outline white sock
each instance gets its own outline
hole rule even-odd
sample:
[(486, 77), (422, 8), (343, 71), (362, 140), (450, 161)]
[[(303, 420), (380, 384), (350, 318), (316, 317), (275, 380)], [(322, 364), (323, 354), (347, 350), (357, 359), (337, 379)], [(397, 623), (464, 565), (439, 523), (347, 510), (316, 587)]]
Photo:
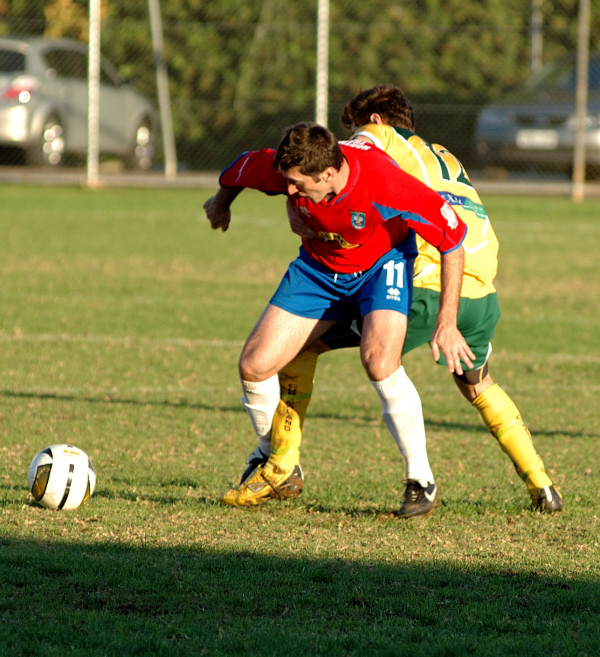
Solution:
[(421, 402), (417, 391), (401, 365), (397, 371), (382, 381), (370, 381), (378, 393), (382, 403), (384, 422), (392, 434), (400, 451), (405, 459), (407, 479), (415, 479), (425, 486), (434, 479), (429, 463), (426, 448), (426, 439)]
[(254, 430), (259, 440), (259, 449), (266, 455), (270, 455), (270, 448), (272, 421), (280, 399), (280, 388), (278, 375), (276, 374), (266, 380), (259, 382), (252, 382), (241, 380), (243, 395), (241, 400), (250, 418)]

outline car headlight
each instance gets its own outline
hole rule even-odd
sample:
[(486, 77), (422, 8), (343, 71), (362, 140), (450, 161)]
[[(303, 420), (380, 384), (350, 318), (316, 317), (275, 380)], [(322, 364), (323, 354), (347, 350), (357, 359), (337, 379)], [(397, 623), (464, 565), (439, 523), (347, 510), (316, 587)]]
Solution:
[[(584, 119), (584, 129), (589, 130), (600, 128), (600, 115), (586, 115)], [(575, 130), (577, 125), (577, 118), (575, 114), (568, 117), (568, 119), (565, 124), (567, 128), (571, 130)]]

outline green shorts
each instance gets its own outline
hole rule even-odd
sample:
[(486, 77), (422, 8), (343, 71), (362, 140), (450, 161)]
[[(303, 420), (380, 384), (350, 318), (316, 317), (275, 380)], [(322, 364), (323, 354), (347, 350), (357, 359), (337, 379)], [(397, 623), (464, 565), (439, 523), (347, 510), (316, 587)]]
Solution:
[[(458, 328), (476, 357), (473, 370), (483, 366), (487, 360), (491, 349), (491, 341), (495, 332), (495, 328), (500, 317), (500, 310), (496, 292), (477, 299), (461, 297), (458, 319)], [(407, 352), (429, 342), (434, 328), (439, 305), (440, 293), (429, 289), (414, 287), (407, 333), (403, 353)], [(438, 364), (448, 365), (442, 354)]]
[[(496, 325), (500, 317), (500, 310), (496, 292), (477, 299), (461, 297), (458, 319), (458, 327), (469, 346), (476, 356), (473, 369), (480, 369), (486, 362), (491, 350), (491, 340), (494, 335)], [(433, 332), (438, 310), (440, 293), (429, 289), (414, 287), (407, 332), (403, 354), (429, 342)], [(330, 349), (357, 347), (360, 343), (360, 320), (358, 319), (351, 323), (344, 321), (338, 322), (322, 336), (321, 341)], [(445, 366), (447, 362), (442, 354), (438, 363)]]

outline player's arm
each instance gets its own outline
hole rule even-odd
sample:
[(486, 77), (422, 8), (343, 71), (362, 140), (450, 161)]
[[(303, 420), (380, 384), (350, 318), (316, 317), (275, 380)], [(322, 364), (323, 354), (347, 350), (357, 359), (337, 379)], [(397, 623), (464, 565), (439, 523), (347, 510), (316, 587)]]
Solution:
[(217, 194), (207, 200), (203, 206), (213, 229), (227, 230), (231, 220), (231, 214), (230, 207), (234, 199), (246, 188), (256, 189), (269, 194), (277, 194), (286, 193), (287, 189), (285, 178), (273, 166), (275, 151), (271, 149), (265, 149), (261, 151), (250, 151), (242, 154), (222, 172), (219, 178), (220, 188)]
[(298, 208), (294, 205), (292, 201), (288, 198), (286, 206), (289, 224), (292, 231), (303, 239), (311, 239), (316, 238), (317, 234), (316, 232), (307, 222), (302, 216)]
[(243, 190), (243, 188), (221, 187), (217, 193), (211, 197), (204, 203), (203, 207), (210, 222), (213, 229), (220, 229), (225, 232), (228, 228), (231, 220), (231, 212), (230, 207), (233, 201)]
[(411, 204), (412, 210), (408, 215), (404, 215), (410, 226), (428, 242), (437, 248), (440, 253), (441, 265), (441, 294), (438, 314), (434, 331), (431, 341), (432, 356), (438, 361), (442, 353), (446, 359), (450, 373), (463, 374), (461, 359), (468, 368), (472, 368), (472, 361), (475, 357), (457, 327), (457, 322), (464, 267), (464, 251), (462, 244), (467, 232), (466, 225), (453, 210), (437, 193), (415, 178), (403, 172), (404, 183), (401, 189), (405, 197)]
[(449, 372), (461, 375), (463, 371), (461, 361), (471, 370), (475, 356), (457, 327), (457, 322), (464, 265), (464, 249), (460, 246), (448, 252), (441, 253), (441, 291), (439, 307), (435, 328), (431, 340), (431, 348), (434, 359), (438, 362), (441, 352), (447, 360)]

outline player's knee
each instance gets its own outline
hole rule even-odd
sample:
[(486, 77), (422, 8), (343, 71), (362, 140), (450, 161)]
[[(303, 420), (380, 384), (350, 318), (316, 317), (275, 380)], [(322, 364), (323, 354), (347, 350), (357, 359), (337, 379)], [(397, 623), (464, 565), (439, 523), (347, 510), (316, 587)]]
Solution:
[(244, 351), (240, 357), (238, 364), (239, 375), (241, 380), (248, 381), (263, 381), (275, 374), (277, 370), (268, 367), (267, 364), (253, 353)]
[(457, 381), (467, 385), (473, 386), (478, 384), (482, 382), (488, 374), (488, 366), (487, 362), (481, 367), (476, 369), (468, 370), (464, 371), (461, 375), (455, 373), (454, 377)]
[(370, 352), (362, 355), (362, 364), (370, 380), (375, 381), (381, 381), (385, 379), (395, 372), (400, 366), (400, 362), (395, 359), (390, 358), (385, 353), (378, 353)]
[(468, 401), (473, 402), (479, 394), (494, 383), (488, 371), (488, 366), (486, 362), (483, 367), (473, 370), (466, 371), (461, 375), (454, 374), (454, 379), (457, 386), (463, 395)]

